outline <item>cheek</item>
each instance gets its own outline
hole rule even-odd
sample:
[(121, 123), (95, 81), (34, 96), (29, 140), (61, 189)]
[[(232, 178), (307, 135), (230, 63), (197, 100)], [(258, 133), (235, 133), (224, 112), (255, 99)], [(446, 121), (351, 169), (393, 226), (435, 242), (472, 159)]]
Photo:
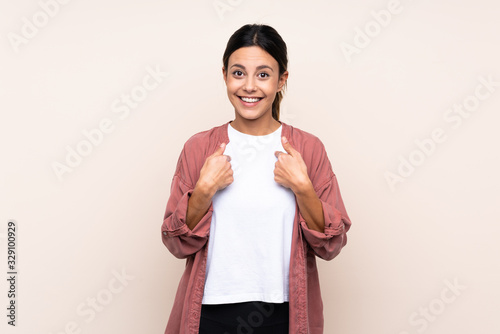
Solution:
[(268, 82), (263, 86), (262, 87), (262, 91), (265, 92), (266, 96), (273, 99), (277, 91), (277, 82), (272, 81), (274, 82), (272, 82)]
[(240, 86), (238, 81), (233, 79), (229, 78), (226, 83), (228, 93), (234, 93), (239, 89), (239, 85)]

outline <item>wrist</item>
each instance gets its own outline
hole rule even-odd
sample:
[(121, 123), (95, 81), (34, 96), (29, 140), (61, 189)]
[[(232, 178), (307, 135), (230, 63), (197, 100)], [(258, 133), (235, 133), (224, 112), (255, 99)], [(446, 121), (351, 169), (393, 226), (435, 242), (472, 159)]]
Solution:
[(294, 190), (293, 188), (293, 190), (296, 195), (306, 195), (311, 193), (311, 191), (314, 192), (314, 188), (312, 183), (309, 178), (307, 180), (303, 180), (297, 183)]
[(193, 192), (196, 191), (199, 195), (203, 196), (207, 200), (212, 198), (216, 191), (214, 191), (214, 187), (205, 183), (206, 182), (202, 182), (198, 181), (193, 191)]

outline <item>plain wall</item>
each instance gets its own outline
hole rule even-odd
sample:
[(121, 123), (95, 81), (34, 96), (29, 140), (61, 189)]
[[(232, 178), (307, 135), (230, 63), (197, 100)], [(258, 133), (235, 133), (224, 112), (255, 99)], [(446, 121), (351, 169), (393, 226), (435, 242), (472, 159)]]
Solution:
[[(178, 156), (186, 140), (194, 134), (234, 119), (234, 110), (228, 100), (221, 70), (223, 50), (231, 34), (245, 23), (266, 23), (276, 28), (288, 45), (290, 77), (282, 106), (282, 121), (317, 135), (325, 145), (352, 223), (347, 245), (338, 257), (329, 262), (318, 259), (325, 316), (325, 333), (363, 334), (470, 333), (499, 333), (500, 251), (499, 113), (500, 101), (500, 3), (492, 0), (390, 1), (250, 1), (246, 0), (166, 1), (71, 1), (63, 5), (54, 0), (2, 2), (0, 6), (0, 109), (1, 184), (0, 191), (0, 231), (2, 276), (7, 276), (6, 235), (9, 218), (17, 222), (17, 328), (7, 326), (7, 280), (1, 279), (1, 333), (163, 333), (185, 262), (174, 258), (162, 243), (160, 229)], [(143, 89), (143, 79), (152, 71), (160, 72), (155, 83), (148, 80), (150, 90)], [(134, 93), (137, 101), (129, 107), (121, 100)], [(79, 160), (67, 152), (78, 149), (86, 154)], [(94, 145), (87, 145), (85, 132), (94, 133)], [(108, 132), (100, 138), (93, 129), (100, 127)], [(58, 178), (54, 165), (67, 167)]]

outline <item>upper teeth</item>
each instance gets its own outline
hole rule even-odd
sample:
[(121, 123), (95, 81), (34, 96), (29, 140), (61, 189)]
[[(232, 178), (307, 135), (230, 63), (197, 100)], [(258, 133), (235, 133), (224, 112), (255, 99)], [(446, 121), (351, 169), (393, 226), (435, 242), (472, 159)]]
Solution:
[(260, 98), (250, 98), (242, 97), (241, 99), (246, 102), (253, 103), (251, 102), (256, 102), (260, 100)]

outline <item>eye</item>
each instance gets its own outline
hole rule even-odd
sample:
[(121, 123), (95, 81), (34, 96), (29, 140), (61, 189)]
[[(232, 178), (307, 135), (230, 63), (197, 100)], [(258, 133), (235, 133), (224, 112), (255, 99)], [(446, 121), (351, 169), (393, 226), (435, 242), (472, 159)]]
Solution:
[(270, 77), (269, 76), (269, 74), (265, 72), (261, 72), (263, 73), (259, 73), (259, 77), (262, 78)]
[(243, 72), (239, 70), (237, 70), (233, 72), (233, 75), (238, 76), (242, 76), (243, 74)]

